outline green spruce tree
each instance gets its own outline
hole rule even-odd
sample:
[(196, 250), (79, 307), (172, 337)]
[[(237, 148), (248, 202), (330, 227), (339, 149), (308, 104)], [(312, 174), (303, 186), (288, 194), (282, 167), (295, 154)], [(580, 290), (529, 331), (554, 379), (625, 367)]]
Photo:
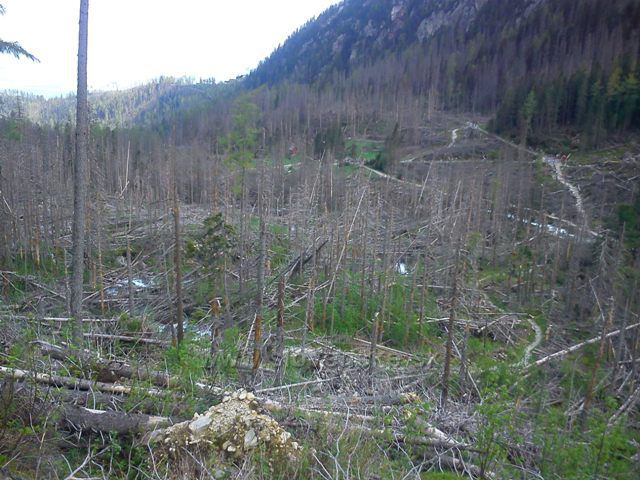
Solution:
[[(0, 54), (7, 54), (12, 55), (16, 58), (25, 57), (35, 62), (40, 62), (37, 58), (26, 50), (17, 42), (7, 41), (0, 39)], [(6, 11), (4, 6), (0, 3), (0, 15), (4, 15)]]

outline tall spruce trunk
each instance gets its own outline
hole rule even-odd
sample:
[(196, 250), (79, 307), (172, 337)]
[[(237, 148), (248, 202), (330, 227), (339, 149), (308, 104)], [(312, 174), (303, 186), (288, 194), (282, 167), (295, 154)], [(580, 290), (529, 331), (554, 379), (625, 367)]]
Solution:
[(266, 242), (264, 202), (264, 162), (262, 159), (261, 164), (261, 172), (258, 203), (259, 213), (259, 256), (258, 260), (256, 285), (257, 289), (256, 298), (256, 308), (254, 338), (253, 365), (252, 367), (254, 378), (260, 366), (262, 360), (261, 355), (263, 308), (264, 280), (264, 273), (266, 257)]
[(285, 304), (284, 306), (285, 296), (285, 277), (283, 274), (278, 285), (277, 308), (277, 319), (276, 342), (276, 353), (275, 357), (276, 363), (276, 385), (282, 385), (284, 378), (284, 338), (285, 334), (284, 327)]
[(458, 289), (459, 262), (460, 248), (460, 244), (459, 242), (457, 250), (454, 269), (452, 291), (450, 306), (450, 313), (448, 323), (448, 327), (446, 348), (445, 361), (442, 382), (441, 405), (443, 409), (446, 409), (448, 400), (449, 392), (450, 375), (453, 352), (453, 342), (455, 322), (455, 313), (457, 301)]
[(134, 296), (133, 273), (132, 264), (131, 241), (132, 220), (133, 196), (132, 191), (129, 194), (129, 208), (128, 229), (126, 237), (126, 260), (127, 268), (128, 290), (128, 311), (131, 318), (134, 314)]
[(89, 0), (81, 0), (80, 5), (78, 56), (77, 89), (77, 116), (76, 139), (76, 156), (74, 164), (74, 206), (72, 240), (72, 266), (70, 316), (74, 318), (72, 336), (75, 344), (80, 345), (82, 338), (82, 307), (85, 227), (86, 205), (86, 176), (85, 171), (88, 160), (88, 137), (89, 133), (88, 116), (87, 85), (87, 56), (88, 34), (88, 16)]
[[(176, 336), (177, 344), (180, 345), (184, 338), (183, 302), (182, 293), (182, 277), (181, 242), (180, 219), (180, 212), (177, 183), (176, 171), (174, 166), (173, 204), (174, 228), (174, 259), (175, 281), (176, 307), (176, 313), (177, 331)], [(175, 158), (173, 158), (174, 165), (175, 167)]]
[(599, 344), (599, 350), (592, 369), (589, 383), (587, 387), (583, 404), (580, 414), (580, 426), (583, 433), (587, 428), (587, 423), (591, 406), (596, 388), (598, 373), (606, 352), (607, 338), (607, 333), (610, 326), (612, 324), (615, 311), (615, 303), (612, 296), (609, 300), (609, 311), (606, 320), (603, 315), (602, 333)]

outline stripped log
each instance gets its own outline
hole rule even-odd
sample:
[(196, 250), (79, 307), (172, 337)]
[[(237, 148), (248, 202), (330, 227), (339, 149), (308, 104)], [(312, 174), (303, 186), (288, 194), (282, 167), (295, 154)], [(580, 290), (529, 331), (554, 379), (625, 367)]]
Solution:
[[(57, 323), (66, 323), (74, 321), (72, 318), (66, 317), (29, 317), (21, 315), (15, 315), (11, 317), (13, 318), (23, 320), (37, 319), (48, 322)], [(119, 318), (86, 318), (82, 319), (82, 323), (97, 324), (115, 324), (119, 322)]]
[(135, 337), (120, 335), (103, 334), (93, 333), (84, 333), (84, 338), (89, 338), (109, 340), (117, 340), (137, 344), (139, 343), (156, 345), (169, 346), (170, 342), (166, 341), (148, 338), (140, 337)]
[(529, 365), (540, 366), (552, 360), (563, 357), (569, 354), (581, 349), (586, 346), (600, 342), (603, 338), (606, 339), (614, 337), (618, 335), (623, 331), (627, 331), (636, 328), (640, 327), (640, 323), (638, 323), (629, 326), (622, 330), (618, 330), (608, 333), (604, 337), (601, 335), (575, 345), (542, 358)]
[[(49, 374), (0, 366), (0, 376), (17, 380), (24, 381), (32, 380), (33, 381), (54, 386), (82, 390), (95, 390), (107, 393), (128, 395), (133, 391), (131, 386), (108, 383), (70, 377)], [(150, 395), (160, 395), (163, 391), (156, 389), (149, 389), (145, 391)]]
[[(420, 359), (416, 355), (406, 352), (398, 350), (378, 344), (374, 347), (378, 350), (392, 354), (398, 356), (414, 359)], [(353, 338), (353, 341), (368, 347), (371, 347), (371, 342), (357, 338)]]

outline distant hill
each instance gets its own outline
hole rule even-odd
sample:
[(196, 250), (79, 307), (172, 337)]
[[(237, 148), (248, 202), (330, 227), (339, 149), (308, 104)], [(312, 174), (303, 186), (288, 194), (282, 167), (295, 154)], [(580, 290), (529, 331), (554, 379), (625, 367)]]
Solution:
[[(204, 107), (220, 97), (230, 95), (239, 88), (238, 82), (234, 81), (219, 84), (213, 83), (194, 83), (183, 79), (161, 78), (144, 85), (125, 90), (117, 91), (91, 92), (89, 96), (92, 120), (107, 126), (156, 126), (168, 122), (178, 113)], [(75, 118), (75, 95), (50, 99), (19, 92), (6, 92), (0, 92), (0, 117), (18, 112), (36, 123), (51, 125), (58, 123), (73, 122)]]

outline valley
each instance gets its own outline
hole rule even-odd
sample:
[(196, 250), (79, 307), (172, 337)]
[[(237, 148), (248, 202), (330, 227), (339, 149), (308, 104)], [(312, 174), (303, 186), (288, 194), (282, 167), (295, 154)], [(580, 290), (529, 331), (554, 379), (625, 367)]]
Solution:
[[(82, 20), (80, 24), (77, 95), (47, 99), (23, 92), (0, 92), (0, 479), (421, 479), (635, 479), (640, 465), (640, 297), (640, 63), (640, 5), (631, 0), (527, 0), (501, 1), (343, 0), (305, 24), (246, 75), (222, 82), (165, 77), (123, 91), (89, 92), (82, 71)], [(13, 42), (12, 55), (32, 62), (38, 59)], [(89, 5), (81, 0), (81, 21)]]
[[(406, 144), (399, 149), (396, 169), (387, 174), (367, 166), (370, 149), (382, 151), (384, 142), (363, 138), (345, 141), (360, 145), (355, 157), (292, 162), (258, 162), (246, 171), (244, 200), (237, 204), (221, 193), (222, 216), (208, 205), (186, 202), (179, 206), (187, 253), (182, 276), (185, 341), (176, 348), (174, 285), (172, 203), (128, 199), (126, 169), (122, 171), (120, 195), (103, 196), (93, 228), (109, 234), (94, 238), (99, 264), (92, 264), (84, 302), (92, 316), (84, 320), (89, 365), (105, 363), (86, 379), (69, 369), (65, 271), (68, 267), (58, 250), (40, 251), (40, 264), (29, 254), (12, 270), (4, 270), (5, 320), (14, 326), (5, 333), (9, 364), (3, 375), (15, 379), (13, 396), (34, 395), (76, 429), (127, 432), (144, 422), (151, 429), (183, 420), (217, 402), (228, 392), (252, 390), (260, 408), (267, 408), (303, 445), (321, 441), (302, 433), (303, 425), (323, 425), (332, 441), (402, 451), (400, 458), (380, 464), (375, 456), (351, 458), (356, 471), (443, 469), (473, 476), (503, 478), (499, 457), (467, 450), (486, 434), (481, 422), (486, 402), (503, 402), (502, 419), (525, 415), (512, 434), (526, 433), (535, 421), (527, 405), (540, 400), (516, 380), (538, 361), (578, 342), (570, 324), (561, 321), (562, 302), (554, 276), (561, 276), (568, 249), (589, 252), (601, 238), (586, 225), (587, 214), (600, 224), (593, 197), (587, 201), (565, 170), (581, 168), (488, 133), (466, 118), (447, 115), (435, 122), (441, 129), (429, 129), (434, 148)], [(257, 318), (251, 301), (256, 285), (247, 274), (261, 241), (262, 221), (269, 240), (263, 292), (265, 310), (260, 341), (260, 368), (252, 369)], [(224, 245), (226, 241), (242, 242), (245, 259), (227, 255), (216, 261), (207, 245)], [(442, 366), (449, 355), (452, 363), (450, 399), (443, 404)], [(53, 375), (38, 373), (36, 358), (49, 355), (62, 370)], [(261, 218), (255, 198), (262, 187), (271, 192)], [(547, 389), (540, 391), (552, 406), (571, 401)], [(342, 453), (328, 450), (316, 465), (342, 461)], [(70, 407), (58, 392), (72, 393)], [(449, 330), (453, 334), (450, 353), (445, 347)], [(69, 241), (63, 236), (52, 239), (55, 246)], [(14, 446), (29, 456), (28, 443)], [(149, 372), (157, 386), (147, 386)], [(557, 257), (548, 259), (550, 244)]]

